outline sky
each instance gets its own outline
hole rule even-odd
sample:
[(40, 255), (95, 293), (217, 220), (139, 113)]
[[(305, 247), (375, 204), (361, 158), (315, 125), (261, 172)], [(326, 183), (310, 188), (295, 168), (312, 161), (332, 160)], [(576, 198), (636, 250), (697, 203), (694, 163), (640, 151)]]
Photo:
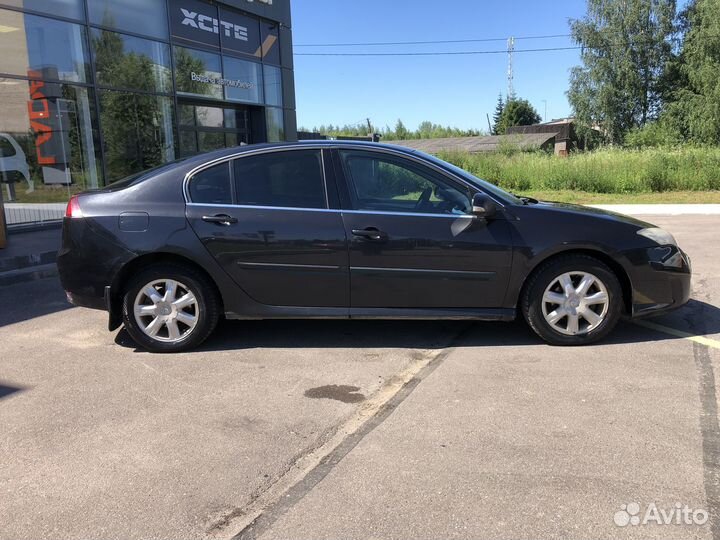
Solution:
[[(355, 124), (368, 118), (377, 126), (393, 128), (399, 118), (412, 130), (425, 120), (466, 129), (488, 129), (486, 114), (493, 114), (499, 93), (507, 93), (507, 53), (483, 55), (372, 57), (303, 56), (298, 53), (353, 52), (506, 51), (508, 37), (563, 35), (569, 34), (568, 19), (583, 17), (585, 1), (543, 2), (535, 0), (291, 0), (298, 125), (309, 129), (322, 125)], [(579, 50), (514, 53), (514, 86), (517, 97), (529, 100), (543, 117), (550, 119), (568, 116), (571, 112), (566, 96), (570, 68), (579, 63)], [(502, 40), (477, 43), (346, 47), (302, 47), (307, 44), (483, 39), (498, 38)], [(523, 49), (574, 46), (568, 36), (548, 39), (517, 39), (515, 49)]]

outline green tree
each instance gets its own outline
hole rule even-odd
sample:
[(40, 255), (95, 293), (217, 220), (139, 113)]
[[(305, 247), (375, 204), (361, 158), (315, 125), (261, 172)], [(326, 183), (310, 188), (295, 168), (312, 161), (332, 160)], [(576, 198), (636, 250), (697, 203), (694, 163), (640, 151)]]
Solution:
[(687, 140), (703, 144), (720, 144), (720, 0), (695, 0), (688, 7), (684, 14), (686, 21), (685, 37), (679, 59), (679, 76), (662, 121), (671, 126)]
[(582, 65), (572, 68), (570, 78), (570, 88), (567, 94), (580, 128), (598, 127), (610, 142), (619, 143), (630, 129), (643, 126), (659, 114), (661, 106), (663, 73), (672, 57), (672, 41), (676, 11), (676, 0), (587, 0), (587, 15), (581, 20), (570, 20), (573, 40), (582, 47), (581, 57)]
[[(100, 95), (100, 120), (104, 136), (106, 165), (108, 173), (107, 181), (113, 181), (128, 175), (162, 164), (172, 157), (171, 139), (167, 135), (167, 120), (172, 117), (172, 103), (168, 98), (145, 94), (103, 90)], [(168, 73), (158, 66), (147, 56), (124, 51), (122, 39), (115, 33), (102, 31), (92, 39), (100, 81), (117, 87), (153, 91), (160, 77), (170, 77)]]
[(408, 138), (409, 133), (402, 120), (398, 119), (395, 128), (394, 133), (395, 139), (399, 140), (403, 140)]
[(505, 133), (509, 127), (535, 124), (541, 122), (541, 117), (532, 105), (528, 101), (523, 99), (514, 98), (507, 101), (500, 116), (495, 130), (496, 134), (501, 135)]
[(500, 123), (504, 108), (505, 108), (505, 103), (503, 99), (501, 92), (498, 96), (498, 100), (496, 106), (493, 116), (492, 135), (498, 135), (499, 131)]

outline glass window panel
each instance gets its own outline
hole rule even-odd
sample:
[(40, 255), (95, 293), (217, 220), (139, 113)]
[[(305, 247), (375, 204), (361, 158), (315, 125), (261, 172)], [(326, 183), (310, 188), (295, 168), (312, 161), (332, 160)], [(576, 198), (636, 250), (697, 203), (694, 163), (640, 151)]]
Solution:
[(232, 196), (229, 163), (226, 162), (209, 168), (202, 171), (193, 176), (189, 183), (190, 197), (193, 203), (208, 204), (224, 204), (228, 205), (232, 204)]
[(198, 152), (197, 141), (197, 136), (196, 131), (180, 130), (179, 137), (179, 147), (180, 155), (183, 156), (193, 155)]
[(0, 0), (2, 4), (12, 7), (40, 12), (72, 19), (80, 20), (84, 20), (84, 12), (82, 0)]
[(137, 172), (171, 161), (175, 158), (173, 102), (171, 98), (165, 97), (104, 90), (100, 90), (100, 116), (104, 139), (106, 165), (109, 182), (116, 180)]
[(266, 120), (267, 142), (279, 142), (285, 140), (284, 130), (283, 111), (282, 109), (272, 108), (268, 107), (266, 110)]
[(226, 147), (231, 147), (238, 146), (239, 142), (238, 141), (238, 137), (236, 133), (226, 133)]
[(231, 109), (229, 108), (224, 110), (225, 118), (225, 127), (228, 128), (243, 130), (246, 130), (248, 126), (247, 114), (247, 110), (245, 108), (235, 109)]
[(165, 0), (87, 0), (90, 23), (120, 30), (130, 31), (135, 33), (163, 39), (168, 39), (167, 20), (167, 14)]
[(207, 152), (219, 149), (225, 148), (225, 138), (223, 132), (198, 132), (198, 146), (200, 152)]
[(261, 25), (262, 56), (264, 62), (280, 65), (280, 59), (279, 34), (277, 25), (264, 22)]
[(282, 80), (281, 69), (273, 66), (263, 66), (264, 80), (265, 102), (269, 105), (282, 106)]
[(254, 57), (259, 60), (261, 55), (260, 23), (258, 19), (245, 15), (220, 8), (220, 34), (222, 47), (224, 51), (230, 51)]
[[(0, 181), (10, 183), (12, 196), (19, 202), (66, 202), (72, 194), (86, 189), (101, 187), (102, 180), (97, 117), (92, 89), (64, 84), (10, 79), (0, 79), (2, 98), (0, 102), (0, 145), (3, 155), (0, 161)], [(30, 215), (29, 220), (39, 219)]]
[(223, 99), (223, 87), (220, 83), (222, 76), (221, 57), (213, 53), (175, 46), (173, 47), (175, 59), (176, 82), (177, 92), (182, 94), (197, 95), (219, 99)]
[(86, 34), (83, 26), (57, 20), (0, 9), (0, 26), (4, 27), (0, 35), (0, 72), (40, 79), (51, 79), (72, 82), (88, 82), (90, 78)]
[(179, 121), (180, 125), (189, 126), (195, 126), (195, 107), (192, 105), (179, 104)]
[(197, 126), (208, 127), (213, 127), (222, 128), (224, 123), (223, 109), (215, 107), (196, 106)]
[(144, 90), (154, 92), (172, 92), (172, 86), (169, 45), (162, 43), (117, 33), (105, 30), (93, 29), (91, 35), (91, 46), (94, 55), (96, 68), (96, 79), (99, 84), (110, 86), (117, 88)]
[(224, 76), (227, 82), (225, 89), (225, 95), (228, 100), (240, 101), (252, 103), (262, 103), (263, 98), (262, 75), (262, 65), (257, 63), (224, 56), (223, 60), (225, 72)]
[(320, 153), (316, 150), (294, 150), (241, 158), (234, 161), (234, 169), (237, 199), (238, 204), (265, 206), (306, 208), (325, 208), (326, 204)]
[(351, 179), (351, 196), (355, 209), (373, 211), (381, 210), (414, 213), (465, 214), (471, 211), (470, 195), (468, 191), (459, 189), (424, 167), (420, 167), (405, 161), (361, 152), (351, 152), (341, 151), (341, 155)]
[(225, 30), (225, 25), (221, 26), (218, 17), (218, 7), (199, 0), (169, 0), (171, 34), (176, 41), (182, 41), (190, 45), (203, 45), (218, 49), (220, 45), (220, 33)]

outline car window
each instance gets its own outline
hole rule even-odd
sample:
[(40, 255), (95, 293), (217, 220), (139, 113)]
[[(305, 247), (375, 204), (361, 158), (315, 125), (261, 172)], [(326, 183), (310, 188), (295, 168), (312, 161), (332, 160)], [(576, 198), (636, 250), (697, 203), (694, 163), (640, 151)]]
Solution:
[(190, 196), (193, 203), (206, 204), (223, 204), (228, 205), (232, 204), (232, 194), (231, 190), (229, 162), (225, 162), (203, 170), (195, 174), (191, 179), (189, 184)]
[(11, 157), (17, 154), (10, 141), (3, 136), (0, 136), (0, 157)]
[(327, 208), (320, 150), (287, 150), (244, 157), (235, 160), (234, 169), (237, 203), (243, 205), (284, 207), (295, 208)]
[(432, 171), (428, 169), (394, 157), (355, 151), (341, 151), (342, 160), (351, 182), (349, 187), (354, 208), (358, 210), (419, 213), (464, 214), (471, 212), (471, 202), (469, 190), (459, 188)]

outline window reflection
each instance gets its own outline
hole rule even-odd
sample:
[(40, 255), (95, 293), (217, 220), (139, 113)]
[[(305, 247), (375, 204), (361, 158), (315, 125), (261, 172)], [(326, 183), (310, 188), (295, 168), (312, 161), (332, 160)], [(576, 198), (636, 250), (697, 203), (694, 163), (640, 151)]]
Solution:
[(282, 91), (281, 72), (280, 68), (269, 66), (263, 66), (264, 78), (265, 102), (269, 105), (282, 106)]
[(95, 60), (97, 83), (121, 89), (135, 89), (156, 92), (172, 92), (172, 84), (169, 54), (169, 46), (162, 43), (108, 31), (93, 29), (91, 39), (91, 45)]
[(233, 83), (228, 85), (225, 88), (226, 99), (241, 101), (252, 103), (262, 103), (263, 99), (262, 74), (262, 65), (257, 63), (238, 59), (230, 57), (223, 57), (225, 73), (225, 78)]
[(4, 28), (0, 35), (0, 72), (34, 78), (61, 80), (71, 82), (90, 82), (89, 67), (85, 30), (80, 25), (12, 11), (0, 9), (0, 23)]
[(212, 53), (175, 46), (173, 49), (175, 61), (177, 93), (204, 96), (219, 99), (223, 98), (222, 85), (212, 82), (222, 78), (222, 69), (220, 56)]
[(59, 16), (71, 19), (84, 20), (84, 11), (81, 0), (2, 0), (2, 4), (12, 7)]
[(268, 23), (262, 23), (261, 26), (262, 53), (263, 61), (266, 62), (280, 65), (279, 34), (277, 25)]
[(90, 23), (112, 28), (163, 39), (168, 39), (167, 14), (165, 0), (88, 0), (88, 12)]
[(173, 125), (174, 121), (172, 98), (105, 90), (100, 90), (100, 117), (103, 128), (105, 155), (108, 183), (126, 176), (170, 161), (175, 158)]
[(285, 140), (284, 132), (283, 109), (268, 107), (266, 110), (266, 122), (267, 142), (279, 142)]
[(24, 81), (9, 79), (0, 79), (2, 98), (0, 102), (0, 141), (3, 151), (2, 167), (0, 167), (0, 181), (10, 184), (13, 197), (22, 202), (64, 202), (73, 193), (102, 185), (96, 115), (92, 90), (87, 88), (36, 80)]

